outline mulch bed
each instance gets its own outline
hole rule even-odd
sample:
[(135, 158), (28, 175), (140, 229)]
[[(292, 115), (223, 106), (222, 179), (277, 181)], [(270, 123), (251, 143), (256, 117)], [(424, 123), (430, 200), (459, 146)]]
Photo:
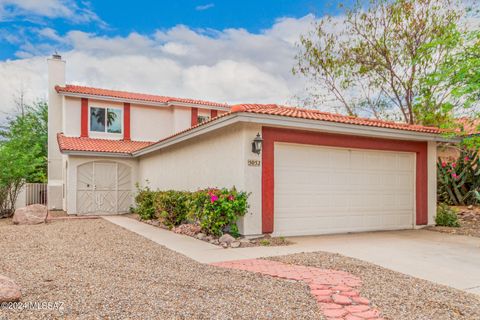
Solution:
[(474, 207), (458, 206), (453, 208), (458, 209), (458, 216), (460, 227), (454, 228), (455, 227), (450, 227), (434, 226), (425, 228), (428, 230), (446, 233), (453, 234), (471, 236), (476, 237), (480, 237), (480, 207)]

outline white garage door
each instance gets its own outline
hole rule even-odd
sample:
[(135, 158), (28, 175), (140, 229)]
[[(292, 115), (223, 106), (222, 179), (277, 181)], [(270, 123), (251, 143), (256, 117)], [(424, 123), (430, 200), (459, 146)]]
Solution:
[(275, 143), (275, 180), (274, 235), (307, 235), (378, 230), (408, 229), (413, 227), (415, 202), (415, 153), (373, 151), (357, 149), (335, 148), (281, 143)]

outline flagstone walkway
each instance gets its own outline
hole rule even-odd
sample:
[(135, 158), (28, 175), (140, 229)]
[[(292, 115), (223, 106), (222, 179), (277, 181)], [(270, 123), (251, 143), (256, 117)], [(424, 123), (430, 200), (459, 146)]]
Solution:
[(380, 311), (370, 305), (369, 300), (360, 296), (358, 289), (361, 285), (361, 280), (357, 277), (342, 271), (330, 270), (298, 265), (285, 264), (280, 262), (258, 259), (243, 260), (220, 262), (211, 264), (219, 267), (235, 269), (259, 273), (275, 277), (306, 282), (309, 286), (312, 294), (316, 299), (322, 312), (325, 316), (327, 320), (382, 320)]

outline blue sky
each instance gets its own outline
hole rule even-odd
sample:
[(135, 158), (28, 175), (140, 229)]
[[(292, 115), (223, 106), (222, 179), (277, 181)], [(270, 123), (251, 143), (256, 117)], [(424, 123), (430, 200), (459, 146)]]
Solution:
[(252, 33), (258, 33), (271, 27), (278, 18), (286, 17), (299, 18), (309, 14), (320, 16), (327, 14), (338, 14), (338, 3), (327, 1), (302, 0), (294, 1), (282, 0), (204, 1), (189, 1), (185, 0), (165, 1), (148, 1), (144, 0), (128, 1), (115, 1), (111, 0), (84, 2), (64, 1), (58, 1), (64, 3), (66, 7), (78, 6), (73, 14), (83, 15), (92, 17), (76, 20), (62, 15), (60, 11), (50, 14), (46, 14), (32, 8), (28, 9), (22, 9), (22, 2), (26, 3), (31, 1), (13, 1), (6, 0), (3, 11), (12, 12), (11, 16), (0, 20), (0, 46), (0, 60), (19, 58), (16, 54), (27, 40), (33, 44), (49, 42), (44, 38), (38, 37), (35, 31), (40, 28), (50, 28), (56, 31), (59, 35), (63, 35), (69, 31), (76, 30), (107, 36), (125, 36), (133, 32), (148, 34), (158, 29), (167, 29), (179, 25), (185, 25), (193, 29), (209, 29), (222, 30), (230, 28), (243, 28)]
[[(326, 14), (334, 15), (342, 25), (338, 2), (305, 0), (291, 1), (284, 0), (200, 1), (173, 0), (167, 1), (133, 1), (37, 0), (0, 0), (0, 113), (11, 111), (21, 91), (27, 101), (46, 100), (48, 79), (46, 59), (57, 50), (66, 61), (66, 83), (191, 98), (231, 103), (272, 103), (297, 104), (298, 97), (305, 93), (307, 84), (304, 78), (292, 75), (292, 69), (298, 49), (296, 45), (300, 36), (312, 30), (314, 24)], [(351, 5), (353, 0), (348, 0), (346, 5)]]

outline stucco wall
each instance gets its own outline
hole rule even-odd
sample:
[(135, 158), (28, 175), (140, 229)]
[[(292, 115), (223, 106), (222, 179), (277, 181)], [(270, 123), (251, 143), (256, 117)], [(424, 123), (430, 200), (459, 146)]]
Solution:
[(435, 223), (436, 208), (437, 202), (437, 170), (436, 164), (437, 158), (437, 142), (428, 142), (428, 152), (427, 156), (428, 166), (428, 225), (434, 225)]
[(138, 141), (156, 141), (173, 134), (173, 112), (171, 108), (163, 107), (136, 105), (132, 104), (131, 107), (131, 139)]
[(79, 98), (65, 97), (64, 109), (63, 126), (63, 131), (66, 136), (80, 136), (81, 132), (81, 99)]
[(57, 133), (62, 130), (63, 116), (63, 97), (57, 94), (55, 87), (57, 85), (65, 85), (65, 61), (57, 59), (48, 59), (48, 139), (48, 209), (61, 209), (62, 205), (62, 157), (57, 142)]
[(248, 235), (261, 234), (261, 167), (248, 166), (248, 159), (260, 161), (261, 157), (251, 152), (251, 142), (257, 133), (262, 131), (258, 125), (239, 124), (209, 133), (148, 155), (141, 157), (139, 161), (139, 172), (138, 177), (141, 185), (145, 185), (147, 179), (151, 188), (162, 190), (171, 189), (192, 191), (209, 187), (235, 187), (240, 190), (250, 192), (249, 202), (250, 206), (248, 214), (239, 223), (240, 232)]
[(125, 164), (131, 167), (132, 171), (131, 172), (132, 184), (131, 189), (134, 194), (135, 188), (135, 184), (138, 179), (138, 159), (123, 159), (107, 157), (95, 157), (73, 156), (67, 156), (66, 161), (66, 180), (65, 178), (66, 186), (66, 191), (65, 208), (68, 214), (77, 214), (77, 192), (76, 188), (77, 184), (77, 167), (85, 163), (93, 161), (110, 162), (116, 162)]
[(182, 131), (190, 127), (191, 125), (191, 108), (175, 106), (173, 108), (173, 130), (172, 134), (175, 133)]

